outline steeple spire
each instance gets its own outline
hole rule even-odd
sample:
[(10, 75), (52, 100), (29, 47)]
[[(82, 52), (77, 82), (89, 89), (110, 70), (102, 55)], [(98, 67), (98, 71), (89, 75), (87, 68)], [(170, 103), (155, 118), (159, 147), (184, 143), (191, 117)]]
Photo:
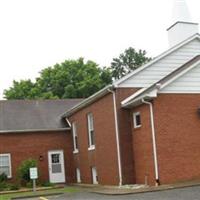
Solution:
[(173, 23), (178, 22), (178, 21), (181, 22), (192, 22), (192, 19), (190, 14), (189, 9), (185, 0), (174, 0), (174, 6), (173, 10), (172, 19)]
[(198, 32), (198, 23), (196, 23), (192, 22), (192, 19), (189, 10), (188, 6), (187, 8), (186, 0), (174, 0), (174, 6), (172, 20), (173, 23), (172, 24), (167, 30), (168, 31), (169, 45), (170, 47), (174, 46), (183, 41), (187, 39)]

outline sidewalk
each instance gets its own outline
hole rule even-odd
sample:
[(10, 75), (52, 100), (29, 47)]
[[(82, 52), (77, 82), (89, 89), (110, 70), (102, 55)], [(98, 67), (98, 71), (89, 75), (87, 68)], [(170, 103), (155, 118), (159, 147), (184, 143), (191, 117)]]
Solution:
[(164, 185), (158, 186), (152, 186), (136, 185), (131, 186), (131, 188), (126, 188), (129, 186), (121, 186), (123, 187), (115, 186), (102, 186), (98, 185), (80, 184), (75, 184), (75, 186), (85, 189), (89, 192), (93, 193), (109, 195), (121, 195), (134, 194), (141, 193), (152, 192), (168, 190), (180, 188), (196, 186), (200, 186), (200, 181), (192, 181), (188, 182), (184, 182), (173, 184)]

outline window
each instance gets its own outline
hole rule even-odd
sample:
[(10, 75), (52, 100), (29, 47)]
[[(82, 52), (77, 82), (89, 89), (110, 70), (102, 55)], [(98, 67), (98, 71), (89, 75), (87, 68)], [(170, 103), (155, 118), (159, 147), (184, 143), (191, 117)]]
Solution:
[(93, 116), (91, 113), (87, 115), (88, 125), (88, 129), (89, 143), (89, 148), (88, 149), (90, 150), (95, 149), (95, 144), (94, 131)]
[(94, 184), (98, 184), (98, 176), (97, 172), (96, 167), (91, 167), (92, 179), (92, 183)]
[(8, 178), (11, 178), (12, 177), (11, 172), (11, 158), (10, 154), (0, 154), (0, 174), (4, 173), (6, 174)]
[(81, 178), (80, 169), (78, 168), (76, 168), (76, 173), (77, 183), (81, 183)]
[(140, 112), (136, 112), (138, 113), (133, 113), (133, 120), (134, 128), (138, 128), (141, 127), (141, 119)]
[(77, 129), (76, 124), (74, 121), (72, 124), (73, 141), (73, 145), (74, 149), (73, 153), (78, 153), (78, 142)]

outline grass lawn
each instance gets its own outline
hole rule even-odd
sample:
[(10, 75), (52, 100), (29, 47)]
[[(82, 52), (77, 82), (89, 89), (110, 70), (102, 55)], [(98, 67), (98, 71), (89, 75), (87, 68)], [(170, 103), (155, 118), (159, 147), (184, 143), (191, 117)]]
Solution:
[(69, 193), (76, 192), (79, 190), (74, 187), (64, 187), (66, 188), (54, 189), (43, 191), (39, 191), (34, 193), (32, 192), (26, 192), (20, 193), (10, 194), (0, 195), (0, 200), (9, 200), (14, 197), (20, 197), (36, 195), (41, 195), (41, 196), (46, 194), (47, 196), (47, 194), (60, 193)]

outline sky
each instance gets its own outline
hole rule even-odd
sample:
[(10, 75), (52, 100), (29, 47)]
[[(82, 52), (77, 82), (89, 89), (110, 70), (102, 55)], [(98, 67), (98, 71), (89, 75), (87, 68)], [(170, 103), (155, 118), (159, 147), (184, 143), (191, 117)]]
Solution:
[[(166, 30), (171, 24), (171, 20), (173, 4), (173, 0), (0, 0), (0, 99), (3, 99), (3, 90), (7, 89), (11, 86), (13, 80), (29, 79), (34, 80), (43, 68), (59, 63), (67, 59), (76, 59), (80, 57), (97, 62), (101, 66), (109, 66), (113, 58), (117, 56), (130, 46), (139, 49), (147, 50), (149, 56), (154, 57), (161, 53), (168, 48), (167, 32)], [(200, 0), (187, 0), (188, 5), (194, 22), (200, 22)]]

